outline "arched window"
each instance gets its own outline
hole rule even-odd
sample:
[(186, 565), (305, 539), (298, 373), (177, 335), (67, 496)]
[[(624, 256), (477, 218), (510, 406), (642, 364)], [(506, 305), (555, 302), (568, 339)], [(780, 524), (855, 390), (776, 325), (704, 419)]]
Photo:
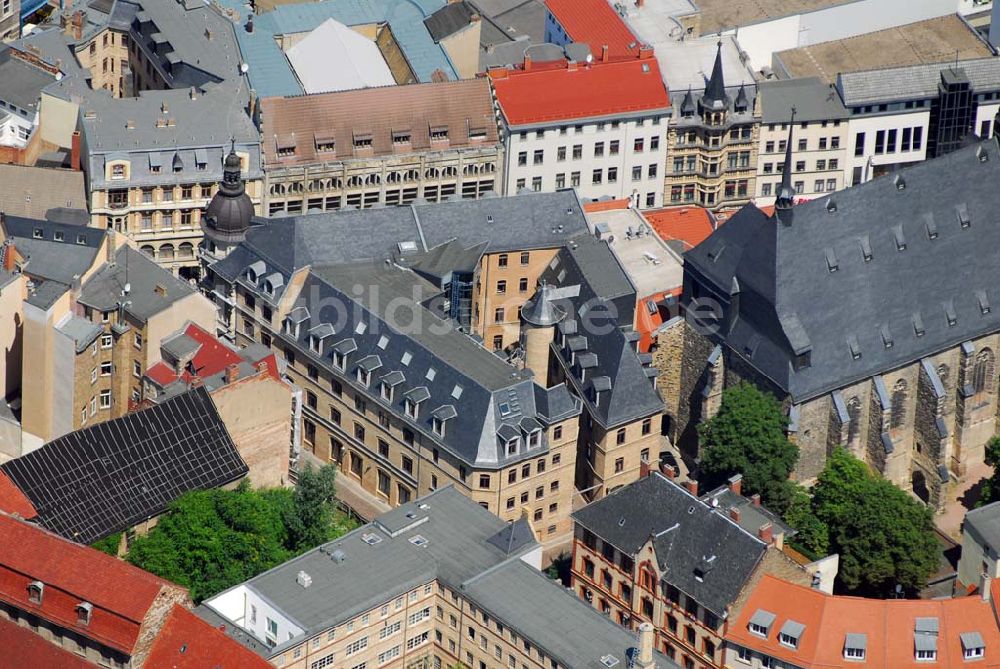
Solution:
[(145, 253), (151, 258), (155, 258), (155, 250), (153, 246), (149, 245), (142, 245), (140, 250)]
[(179, 256), (182, 258), (189, 258), (193, 257), (193, 245), (189, 242), (182, 242), (178, 248)]
[(858, 396), (852, 396), (847, 403), (848, 423), (848, 436), (847, 434), (848, 443), (853, 443), (858, 437), (860, 430), (861, 408), (861, 402)]
[(907, 385), (905, 380), (900, 379), (895, 385), (893, 390), (891, 402), (890, 427), (894, 429), (900, 428), (904, 425), (906, 418)]
[(166, 260), (172, 260), (174, 257), (174, 248), (172, 244), (162, 244), (159, 249), (159, 257)]
[(977, 354), (973, 369), (972, 378), (972, 387), (974, 392), (978, 395), (993, 392), (993, 380), (995, 365), (994, 355), (990, 348), (985, 348)]
[(937, 369), (937, 374), (940, 381), (945, 390), (947, 390), (949, 384), (950, 376), (950, 371), (949, 367), (945, 364), (940, 364)]

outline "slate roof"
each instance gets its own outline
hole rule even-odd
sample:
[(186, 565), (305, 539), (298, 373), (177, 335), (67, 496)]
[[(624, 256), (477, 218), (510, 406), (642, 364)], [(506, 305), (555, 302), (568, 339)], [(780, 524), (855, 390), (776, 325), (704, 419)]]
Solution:
[(54, 75), (13, 55), (13, 50), (9, 46), (0, 50), (0, 99), (15, 106), (25, 113), (30, 120), (38, 110), (41, 92), (43, 88), (56, 80)]
[[(160, 267), (145, 254), (129, 246), (122, 246), (116, 252), (114, 264), (106, 264), (82, 285), (78, 300), (82, 304), (101, 311), (113, 310), (124, 299), (127, 303), (124, 310), (143, 323), (153, 316), (185, 298), (197, 294), (197, 290), (188, 283), (174, 276), (171, 272)], [(126, 298), (121, 295), (127, 282), (131, 288)]]
[(470, 25), (471, 19), (478, 12), (467, 0), (460, 0), (456, 2), (450, 2), (436, 11), (423, 21), (434, 42), (438, 42)]
[[(240, 51), (249, 68), (247, 75), (251, 86), (260, 97), (298, 95), (304, 92), (281, 49), (275, 40), (275, 36), (312, 31), (329, 17), (348, 26), (387, 23), (406, 60), (420, 82), (430, 81), (434, 71), (441, 71), (450, 79), (456, 79), (457, 75), (444, 49), (433, 40), (423, 21), (446, 4), (445, 0), (323, 0), (318, 2), (283, 5), (255, 17), (252, 34), (237, 26), (235, 32)], [(236, 0), (227, 0), (226, 4), (241, 12), (245, 11), (243, 3)]]
[(65, 208), (79, 211), (86, 216), (87, 196), (84, 186), (84, 173), (77, 170), (60, 169), (4, 164), (0, 166), (0, 182), (5, 186), (0, 192), (0, 210), (6, 214), (39, 219), (47, 219), (47, 213)]
[[(626, 649), (635, 645), (634, 637), (520, 559), (539, 545), (531, 538), (515, 548), (499, 547), (496, 538), (508, 531), (508, 524), (449, 486), (383, 514), (373, 522), (239, 585), (260, 596), (305, 629), (304, 635), (278, 645), (268, 652), (272, 657), (312, 636), (435, 579), (470, 598), (475, 604), (563, 666), (578, 669), (604, 669), (599, 658), (610, 653), (624, 666)], [(197, 612), (208, 620), (220, 620), (209, 599)], [(312, 584), (306, 589), (295, 582), (301, 570), (312, 576)], [(673, 669), (676, 665), (657, 654), (658, 667)], [(344, 558), (340, 563), (329, 557), (340, 550)], [(410, 541), (418, 535), (426, 541), (419, 547)]]
[(787, 123), (790, 115), (790, 108), (796, 107), (795, 120), (801, 122), (822, 121), (844, 119), (849, 116), (837, 89), (831, 84), (827, 84), (815, 76), (806, 78), (781, 80), (776, 79), (761, 81), (758, 85), (761, 107), (762, 123)]
[(28, 260), (23, 270), (28, 276), (70, 285), (94, 265), (105, 232), (96, 229), (35, 219), (6, 215), (0, 221), (6, 236), (11, 237), (19, 254)]
[(894, 102), (900, 100), (914, 100), (936, 98), (939, 94), (938, 86), (941, 82), (942, 74), (947, 71), (956, 71), (967, 77), (975, 93), (994, 92), (1000, 90), (1000, 59), (991, 57), (972, 60), (959, 61), (957, 69), (954, 62), (935, 63), (841, 73), (837, 77), (837, 86), (846, 105), (852, 106)]
[(131, 527), (163, 512), (171, 502), (185, 492), (220, 487), (241, 478), (248, 471), (206, 389), (199, 388), (150, 408), (70, 433), (0, 467), (36, 508), (39, 525), (71, 540), (86, 544)]
[[(685, 257), (685, 285), (695, 281), (726, 301), (734, 284), (739, 288), (739, 313), (730, 329), (715, 336), (799, 403), (1000, 329), (1000, 310), (990, 306), (1000, 301), (996, 291), (1000, 261), (1000, 228), (990, 223), (1000, 204), (1000, 191), (993, 186), (1000, 178), (1000, 151), (995, 140), (987, 140), (862, 185), (795, 206), (783, 223), (748, 204)], [(810, 365), (796, 371), (792, 366), (796, 353), (810, 355)], [(862, 246), (871, 246), (871, 259), (866, 261)]]
[[(627, 555), (633, 556), (651, 539), (664, 581), (678, 588), (721, 618), (737, 598), (755, 571), (767, 548), (764, 543), (732, 522), (724, 512), (720, 513), (659, 473), (655, 473), (612, 493), (572, 514), (576, 522)], [(695, 575), (695, 569), (714, 556), (716, 567), (706, 572), (700, 582)]]

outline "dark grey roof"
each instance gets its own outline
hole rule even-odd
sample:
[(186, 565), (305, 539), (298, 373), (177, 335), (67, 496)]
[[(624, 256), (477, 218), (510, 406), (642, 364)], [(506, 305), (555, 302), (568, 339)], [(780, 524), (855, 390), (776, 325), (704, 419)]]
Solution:
[(73, 315), (69, 315), (58, 325), (57, 329), (62, 333), (74, 341), (76, 352), (79, 353), (85, 350), (90, 344), (94, 342), (103, 331), (101, 326), (87, 319)]
[(95, 261), (104, 233), (97, 229), (12, 216), (3, 216), (2, 224), (7, 236), (12, 237), (19, 253), (29, 259), (24, 268), (25, 273), (31, 276), (71, 285), (90, 269)]
[(555, 325), (566, 317), (566, 311), (556, 304), (553, 297), (553, 286), (548, 283), (542, 283), (538, 288), (534, 296), (527, 302), (523, 306), (520, 313), (522, 319), (528, 323), (542, 327), (549, 327)]
[(86, 544), (131, 527), (163, 512), (168, 504), (185, 492), (218, 487), (239, 479), (248, 472), (207, 391), (199, 388), (153, 407), (70, 433), (0, 467), (38, 510), (38, 522), (46, 528), (71, 540)]
[(721, 513), (727, 513), (731, 509), (738, 509), (740, 513), (739, 525), (752, 534), (756, 534), (760, 527), (768, 523), (772, 524), (775, 534), (782, 533), (786, 537), (794, 536), (796, 531), (786, 523), (779, 516), (763, 506), (757, 505), (751, 500), (735, 493), (726, 485), (724, 485), (702, 496), (702, 500), (711, 505), (716, 504)]
[(764, 80), (758, 84), (761, 104), (761, 115), (763, 123), (787, 123), (793, 106), (796, 110), (796, 121), (805, 122), (846, 119), (848, 112), (841, 100), (838, 90), (831, 84), (827, 84), (815, 77), (780, 80)]
[(1000, 59), (992, 57), (982, 59), (959, 61), (958, 70), (954, 70), (954, 61), (837, 74), (837, 84), (846, 105), (853, 106), (896, 101), (934, 98), (938, 97), (938, 87), (943, 76), (948, 76), (950, 72), (958, 72), (967, 79), (975, 93), (990, 92), (1000, 90)]
[[(582, 526), (628, 555), (634, 556), (648, 541), (652, 541), (665, 581), (691, 596), (719, 617), (736, 599), (752, 575), (767, 549), (766, 545), (731, 521), (724, 513), (719, 513), (659, 473), (654, 473), (607, 496), (575, 512), (572, 517)], [(694, 572), (713, 557), (720, 567), (704, 573), (700, 581)]]
[[(727, 301), (735, 279), (739, 287), (739, 314), (730, 330), (719, 335), (731, 353), (745, 359), (798, 403), (1000, 329), (1000, 310), (983, 308), (979, 296), (991, 297), (1000, 276), (1000, 229), (990, 222), (1000, 203), (1000, 151), (993, 139), (896, 172), (896, 177), (881, 178), (790, 209), (787, 223), (779, 223), (749, 204), (685, 257), (685, 282), (694, 281)], [(810, 355), (810, 366), (794, 371), (795, 352)], [(883, 325), (892, 333), (891, 348), (882, 340)], [(863, 246), (871, 246), (871, 259), (866, 261)], [(837, 204), (833, 212), (827, 206), (831, 200)], [(906, 245), (897, 243), (900, 232)]]
[(722, 42), (720, 38), (718, 44), (718, 48), (711, 75), (707, 81), (705, 90), (700, 100), (700, 104), (709, 109), (717, 110), (722, 109), (727, 109), (731, 101), (730, 97), (726, 92), (723, 70), (722, 51)]
[(969, 532), (977, 543), (987, 545), (993, 553), (1000, 550), (1000, 502), (994, 502), (966, 513), (963, 525), (963, 529)]
[[(103, 311), (114, 309), (120, 301), (126, 300), (125, 311), (143, 322), (182, 299), (197, 294), (197, 290), (186, 282), (174, 276), (171, 272), (160, 267), (145, 254), (129, 246), (123, 246), (116, 251), (114, 264), (106, 264), (83, 284), (78, 301), (82, 304)], [(123, 298), (122, 292), (127, 282), (131, 291)]]
[[(521, 557), (538, 546), (525, 522), (506, 523), (449, 486), (380, 516), (373, 522), (241, 584), (305, 629), (303, 634), (262, 653), (273, 658), (290, 647), (436, 579), (445, 586), (460, 592), (481, 610), (563, 666), (575, 669), (607, 669), (600, 659), (607, 654), (617, 658), (619, 667), (625, 667), (627, 649), (636, 645), (632, 634), (603, 616), (573, 594), (523, 561)], [(225, 619), (211, 608), (211, 598), (197, 613), (214, 623)], [(656, 665), (662, 669), (676, 669), (676, 664), (657, 654)], [(311, 576), (311, 585), (305, 589), (296, 582), (300, 571)], [(234, 635), (236, 639), (248, 645), (260, 642)], [(330, 559), (335, 552), (342, 560)]]
[(960, 639), (963, 649), (964, 650), (981, 649), (985, 647), (985, 644), (982, 635), (978, 632), (962, 632), (960, 635)]
[(163, 340), (160, 345), (162, 351), (170, 356), (175, 360), (180, 360), (188, 357), (196, 353), (202, 345), (182, 331)]
[(7, 47), (0, 51), (0, 99), (15, 106), (32, 117), (38, 110), (42, 89), (56, 80), (55, 76), (46, 71), (19, 58), (13, 57), (11, 49)]
[(447, 37), (470, 25), (471, 19), (477, 12), (469, 3), (464, 0), (456, 2), (451, 2), (436, 11), (423, 21), (434, 42), (438, 42)]

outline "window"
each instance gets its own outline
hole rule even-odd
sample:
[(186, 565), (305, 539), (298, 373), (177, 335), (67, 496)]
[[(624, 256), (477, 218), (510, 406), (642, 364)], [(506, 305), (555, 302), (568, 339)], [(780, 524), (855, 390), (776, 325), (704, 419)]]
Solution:
[(571, 175), (570, 187), (579, 187), (581, 182), (581, 172), (572, 172)]
[(542, 177), (538, 176), (532, 178), (532, 191), (538, 192), (542, 190)]
[(642, 166), (633, 166), (632, 171), (632, 181), (638, 181), (642, 179)]
[(112, 371), (112, 364), (109, 360), (101, 363), (100, 368), (100, 376), (110, 376)]
[(626, 440), (626, 428), (620, 428), (616, 434), (616, 445), (623, 445)]
[(544, 160), (544, 150), (535, 150), (533, 153), (533, 165), (541, 165)]
[(635, 138), (633, 148), (634, 152), (642, 152), (644, 149), (644, 138)]
[(334, 657), (334, 653), (330, 653), (322, 657), (317, 660), (310, 663), (310, 669), (323, 669), (329, 667), (333, 665)]
[(651, 179), (656, 178), (658, 171), (658, 165), (655, 163), (648, 165), (647, 172), (647, 177)]
[(527, 152), (521, 151), (523, 152), (519, 152), (517, 162), (518, 166), (527, 166)]
[(349, 656), (367, 648), (368, 646), (368, 637), (366, 636), (351, 642), (345, 649), (345, 655)]
[(562, 162), (566, 160), (566, 146), (561, 146), (557, 148), (557, 161)]
[(505, 311), (503, 307), (496, 307), (494, 314), (494, 322), (499, 323), (504, 322)]
[(112, 401), (111, 398), (111, 390), (102, 390), (100, 394), (100, 409), (110, 409)]
[(618, 167), (609, 167), (608, 170), (607, 179), (608, 183), (617, 183), (617, 177)]
[(922, 143), (923, 127), (913, 127), (913, 136), (912, 149), (916, 151), (922, 149)]
[(572, 158), (575, 160), (578, 160), (582, 158), (583, 146), (581, 145), (574, 145), (573, 148)]
[(855, 146), (854, 155), (857, 157), (864, 155), (865, 139), (865, 133), (857, 133), (855, 140)]
[(604, 157), (604, 142), (596, 142), (594, 146), (594, 157)]
[(101, 348), (106, 349), (111, 348), (113, 344), (113, 339), (112, 335), (108, 334), (104, 334), (101, 338)]
[(614, 463), (614, 473), (620, 473), (624, 471), (624, 458), (617, 458)]
[(496, 285), (496, 290), (497, 294), (506, 294), (506, 288), (507, 284), (506, 280), (499, 280)]
[(39, 581), (34, 581), (28, 585), (28, 598), (29, 602), (41, 605), (44, 593), (44, 584)]
[(592, 184), (597, 185), (603, 183), (603, 169), (594, 169), (592, 175)]
[(486, 474), (481, 474), (479, 480), (479, 487), (482, 489), (488, 489), (490, 486), (490, 476)]
[(620, 151), (620, 144), (619, 140), (613, 140), (609, 142), (609, 155), (614, 156), (619, 155)]
[(885, 153), (885, 142), (886, 130), (880, 130), (876, 132), (875, 147), (875, 154), (878, 155)]

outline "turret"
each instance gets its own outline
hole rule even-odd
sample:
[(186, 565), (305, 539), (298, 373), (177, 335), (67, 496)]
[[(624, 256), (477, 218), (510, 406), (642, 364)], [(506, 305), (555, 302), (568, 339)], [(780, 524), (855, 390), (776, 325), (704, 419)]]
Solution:
[(214, 255), (224, 256), (232, 247), (242, 242), (249, 227), (254, 213), (252, 201), (245, 191), (245, 187), (241, 172), (241, 161), (235, 150), (235, 141), (224, 161), (223, 178), (219, 185), (219, 190), (213, 197), (206, 209), (202, 222), (202, 228), (205, 235), (207, 250)]
[(554, 339), (555, 326), (565, 318), (567, 312), (555, 303), (554, 285), (542, 282), (539, 286), (535, 294), (521, 309), (521, 340), (525, 355), (524, 366), (533, 372), (536, 382), (545, 387), (548, 385), (548, 369), (550, 345)]

